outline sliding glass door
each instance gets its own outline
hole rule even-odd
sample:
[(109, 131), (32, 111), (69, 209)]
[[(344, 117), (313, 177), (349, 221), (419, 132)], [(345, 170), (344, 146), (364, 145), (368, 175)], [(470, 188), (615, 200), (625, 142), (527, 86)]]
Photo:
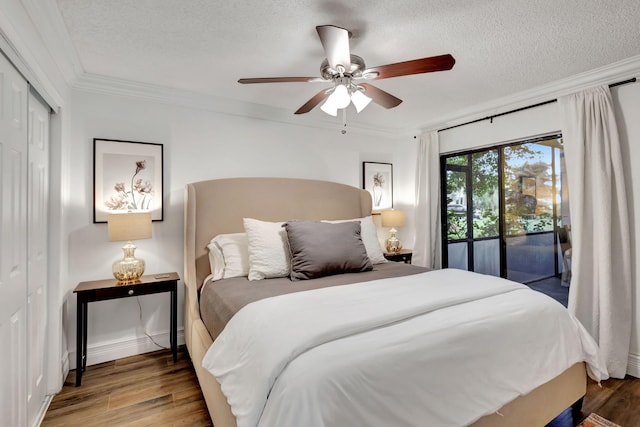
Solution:
[(557, 139), (551, 139), (542, 141), (504, 147), (505, 157), (504, 171), (505, 183), (505, 222), (507, 278), (526, 283), (559, 274), (558, 249), (558, 227), (563, 223), (560, 215), (562, 208), (562, 175), (559, 167), (562, 148)]
[(441, 156), (442, 184), (442, 205), (443, 265), (508, 278), (526, 283), (561, 273), (561, 255), (558, 250), (558, 230), (562, 223), (563, 201), (561, 163), (562, 147), (560, 135), (521, 143), (463, 153)]
[(447, 236), (446, 255), (447, 259), (446, 266), (469, 270), (500, 276), (499, 190), (500, 186), (499, 167), (500, 151), (495, 149), (480, 152), (463, 154), (443, 158), (442, 170), (446, 172), (443, 180), (446, 184), (443, 200), (446, 210), (443, 234)]

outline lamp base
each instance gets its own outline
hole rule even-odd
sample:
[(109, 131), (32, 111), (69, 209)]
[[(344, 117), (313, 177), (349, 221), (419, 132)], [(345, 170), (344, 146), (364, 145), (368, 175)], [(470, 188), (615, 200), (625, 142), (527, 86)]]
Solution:
[(392, 253), (398, 253), (402, 248), (402, 246), (399, 240), (396, 235), (397, 231), (395, 228), (391, 228), (390, 233), (390, 237), (386, 240), (385, 245), (387, 252)]
[(131, 282), (136, 281), (144, 274), (145, 266), (144, 260), (134, 257), (136, 246), (129, 242), (122, 248), (125, 256), (121, 259), (116, 261), (112, 264), (112, 271), (115, 278), (120, 282)]

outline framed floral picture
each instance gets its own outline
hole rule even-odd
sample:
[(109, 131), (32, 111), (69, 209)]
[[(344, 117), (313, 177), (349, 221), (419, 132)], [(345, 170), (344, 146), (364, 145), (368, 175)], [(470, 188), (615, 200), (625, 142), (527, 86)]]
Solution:
[(363, 188), (371, 193), (373, 204), (373, 212), (393, 208), (393, 167), (392, 163), (363, 162)]
[(94, 147), (94, 210), (93, 223), (106, 223), (109, 212), (146, 211), (151, 212), (153, 221), (163, 221), (163, 144), (151, 143), (100, 139), (93, 139)]

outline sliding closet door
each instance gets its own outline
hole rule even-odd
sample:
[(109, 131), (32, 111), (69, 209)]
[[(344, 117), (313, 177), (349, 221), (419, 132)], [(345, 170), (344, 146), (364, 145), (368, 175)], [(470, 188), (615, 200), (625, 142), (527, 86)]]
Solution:
[(28, 88), (27, 83), (4, 57), (0, 55), (0, 247), (1, 251), (0, 268), (0, 340), (2, 347), (0, 354), (0, 411), (3, 425), (22, 426), (27, 424), (26, 408), (27, 348), (27, 196), (27, 110)]
[(28, 355), (27, 398), (29, 425), (33, 425), (44, 403), (46, 391), (45, 376), (46, 351), (45, 346), (47, 322), (47, 307), (48, 259), (47, 253), (48, 239), (48, 221), (49, 133), (49, 108), (41, 102), (37, 96), (29, 93), (28, 138), (28, 246), (28, 294), (27, 298), (28, 310)]

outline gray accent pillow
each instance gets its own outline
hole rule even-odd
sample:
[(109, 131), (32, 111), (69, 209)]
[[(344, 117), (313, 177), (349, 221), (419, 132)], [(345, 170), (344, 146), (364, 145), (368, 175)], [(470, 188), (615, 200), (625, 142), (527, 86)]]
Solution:
[(287, 222), (282, 226), (286, 229), (291, 259), (291, 280), (298, 280), (311, 279), (335, 274), (371, 271), (373, 267), (361, 238), (361, 226), (358, 221), (333, 224), (320, 222), (296, 220)]

